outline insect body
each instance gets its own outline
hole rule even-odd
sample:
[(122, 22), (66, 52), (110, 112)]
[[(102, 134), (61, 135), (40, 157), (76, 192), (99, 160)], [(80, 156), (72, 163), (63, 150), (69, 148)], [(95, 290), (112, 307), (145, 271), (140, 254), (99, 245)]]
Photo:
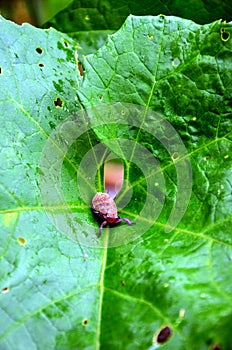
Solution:
[(93, 198), (92, 201), (92, 211), (95, 216), (101, 221), (100, 229), (99, 232), (98, 237), (100, 237), (102, 232), (103, 227), (107, 225), (108, 224), (116, 224), (122, 222), (120, 221), (124, 221), (129, 225), (135, 224), (126, 218), (120, 218), (117, 213), (117, 208), (115, 203), (113, 199), (109, 194), (105, 193), (98, 192)]

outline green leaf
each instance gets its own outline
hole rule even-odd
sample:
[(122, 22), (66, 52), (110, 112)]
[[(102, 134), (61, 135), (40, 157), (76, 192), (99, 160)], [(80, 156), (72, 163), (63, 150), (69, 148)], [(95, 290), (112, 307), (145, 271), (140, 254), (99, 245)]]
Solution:
[[(231, 25), (219, 21), (203, 26), (175, 17), (138, 17), (130, 16), (120, 30), (110, 37), (102, 48), (84, 60), (85, 76), (80, 77), (76, 64), (76, 46), (70, 38), (53, 30), (43, 31), (27, 25), (20, 27), (2, 19), (1, 26), (0, 75), (2, 112), (1, 117), (1, 226), (1, 268), (0, 348), (7, 349), (155, 349), (156, 336), (161, 328), (168, 325), (172, 331), (170, 339), (163, 345), (163, 349), (208, 349), (219, 344), (222, 349), (230, 349), (231, 301), (231, 206), (231, 94)], [(91, 215), (87, 200), (93, 189), (102, 190), (102, 170), (100, 166), (105, 155), (112, 150), (124, 160), (126, 185), (117, 201), (120, 212), (131, 218), (136, 217), (136, 226), (130, 227), (122, 224), (112, 229), (104, 229), (101, 239), (97, 241), (98, 224)], [(179, 225), (170, 232), (165, 231), (168, 218), (178, 199), (180, 185), (185, 185), (184, 178), (177, 176), (185, 159), (191, 161), (192, 175), (192, 193), (187, 210)], [(108, 249), (93, 248), (94, 244), (103, 246), (123, 230), (130, 237), (130, 231), (138, 233), (136, 240), (120, 247)], [(155, 190), (148, 191), (147, 182), (150, 177), (134, 162), (140, 160), (152, 170), (152, 158), (157, 160), (155, 171), (151, 175), (161, 176), (153, 182)], [(53, 182), (47, 194), (54, 193), (54, 198), (39, 195), (39, 187), (46, 174)], [(62, 228), (49, 221), (45, 212), (53, 219), (76, 217), (76, 222), (67, 220)], [(177, 140), (179, 134), (188, 154), (174, 152)], [(125, 157), (130, 142), (136, 145), (134, 152), (142, 147), (150, 152), (129, 153), (129, 159)], [(147, 217), (141, 214), (147, 198), (156, 200), (154, 207), (149, 203)], [(140, 237), (141, 222), (149, 223), (149, 229)], [(162, 203), (162, 212), (154, 220), (154, 212), (158, 203)], [(83, 235), (91, 237), (88, 246), (79, 244)], [(47, 208), (42, 205), (47, 197), (53, 205)], [(76, 229), (75, 236), (65, 228)], [(187, 179), (191, 180), (190, 173), (183, 173)], [(163, 186), (159, 192), (159, 183), (163, 180)], [(82, 111), (87, 108), (88, 115)]]
[(185, 1), (173, 1), (169, 0), (164, 2), (151, 0), (147, 0), (140, 2), (133, 0), (128, 1), (122, 0), (106, 0), (102, 1), (90, 0), (86, 1), (74, 0), (68, 7), (61, 11), (43, 26), (47, 28), (51, 26), (66, 33), (77, 40), (81, 48), (80, 53), (84, 55), (94, 52), (103, 45), (108, 35), (119, 29), (128, 15), (157, 15), (161, 14), (168, 15), (173, 15), (192, 20), (200, 24), (208, 23), (220, 19), (230, 21), (232, 18), (232, 8), (230, 0), (223, 1), (217, 0), (212, 1), (200, 0), (188, 1), (187, 6)]
[[(1, 18), (0, 66), (1, 104), (1, 163), (0, 180), (1, 194), (0, 198), (1, 216), (0, 255), (1, 259), (0, 276), (0, 300), (0, 349), (18, 349), (86, 348), (96, 341), (98, 325), (97, 310), (99, 306), (98, 297), (98, 282), (102, 267), (102, 251), (95, 252), (80, 246), (57, 232), (56, 228), (50, 223), (41, 202), (38, 184), (41, 153), (48, 136), (58, 124), (80, 106), (76, 98), (76, 92), (81, 80), (76, 63), (76, 44), (65, 35), (54, 30), (40, 30), (26, 24), (21, 27)], [(84, 334), (81, 338), (75, 334)]]

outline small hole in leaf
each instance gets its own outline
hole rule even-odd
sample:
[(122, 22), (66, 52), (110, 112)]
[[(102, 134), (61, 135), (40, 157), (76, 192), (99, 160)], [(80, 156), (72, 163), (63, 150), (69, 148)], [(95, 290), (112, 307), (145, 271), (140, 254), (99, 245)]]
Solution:
[(123, 286), (125, 286), (125, 281), (123, 279), (121, 282), (122, 287)]
[(62, 37), (62, 40), (64, 44), (64, 46), (68, 48), (69, 47), (69, 43), (64, 39)]
[(81, 77), (83, 77), (84, 74), (83, 67), (82, 63), (78, 62), (78, 70)]
[(98, 95), (99, 101), (102, 101), (103, 97), (103, 95), (101, 94)]
[(177, 160), (179, 157), (179, 153), (178, 152), (174, 152), (172, 155), (172, 157), (173, 161)]
[(39, 63), (39, 67), (42, 67), (40, 68), (44, 67), (44, 64), (43, 63)]
[(180, 63), (180, 62), (179, 58), (174, 58), (172, 61), (172, 65), (175, 67), (177, 67)]
[(2, 74), (2, 68), (0, 66), (0, 74)]
[(171, 328), (168, 326), (166, 326), (162, 328), (159, 332), (157, 336), (156, 340), (158, 344), (162, 344), (164, 343), (171, 337), (172, 333)]
[(9, 291), (9, 287), (4, 287), (3, 289), (2, 287), (1, 293), (4, 294), (8, 293)]
[(22, 246), (23, 246), (27, 244), (27, 240), (26, 239), (22, 237), (18, 237), (17, 240), (18, 244)]
[(148, 34), (148, 38), (151, 40), (154, 39), (154, 35), (152, 34)]
[(221, 348), (220, 344), (216, 343), (218, 344), (214, 344), (212, 348), (212, 350), (221, 350)]
[(84, 253), (83, 256), (83, 258), (87, 259), (88, 258), (88, 254), (86, 253)]
[(230, 33), (228, 32), (223, 28), (221, 30), (221, 40), (226, 42), (227, 41), (228, 41), (230, 37)]
[(161, 14), (159, 16), (160, 22), (164, 20), (165, 19), (165, 15)]
[(37, 47), (36, 50), (37, 53), (42, 54), (43, 53), (43, 49), (41, 47)]
[(54, 101), (54, 105), (57, 107), (62, 107), (63, 103), (62, 99), (59, 97), (55, 100)]
[(84, 319), (82, 322), (83, 326), (87, 326), (88, 322), (88, 319)]

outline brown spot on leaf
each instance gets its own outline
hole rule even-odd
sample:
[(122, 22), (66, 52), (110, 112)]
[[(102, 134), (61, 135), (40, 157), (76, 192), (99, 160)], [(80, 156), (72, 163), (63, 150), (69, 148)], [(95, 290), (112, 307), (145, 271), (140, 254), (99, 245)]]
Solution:
[(8, 293), (9, 291), (9, 287), (4, 287), (3, 289), (2, 287), (1, 293), (4, 294)]
[(157, 336), (157, 340), (156, 338), (158, 344), (162, 344), (166, 342), (171, 336), (172, 335), (171, 328), (168, 326), (164, 326), (159, 332)]
[(78, 63), (78, 70), (81, 77), (83, 77), (84, 73), (83, 69), (83, 65), (79, 62)]
[(22, 237), (18, 237), (17, 240), (18, 243), (20, 243), (18, 244), (22, 246), (27, 244), (27, 240), (26, 239)]
[(86, 326), (87, 326), (88, 322), (88, 319), (84, 319), (82, 322), (83, 325)]

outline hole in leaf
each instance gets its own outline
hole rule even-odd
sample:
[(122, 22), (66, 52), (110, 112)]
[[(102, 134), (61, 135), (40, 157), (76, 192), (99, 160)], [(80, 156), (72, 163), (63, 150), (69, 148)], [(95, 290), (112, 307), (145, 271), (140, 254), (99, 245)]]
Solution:
[(4, 294), (8, 293), (9, 291), (9, 287), (4, 287), (3, 289), (2, 287), (1, 293)]
[(154, 39), (154, 35), (150, 34), (148, 34), (148, 38), (151, 40)]
[(103, 95), (101, 94), (98, 95), (99, 101), (102, 101), (103, 97)]
[(41, 47), (37, 47), (36, 50), (37, 53), (42, 54), (43, 53), (43, 49)]
[(63, 37), (62, 39), (64, 46), (68, 48), (69, 46), (68, 40), (67, 42)]
[(161, 22), (165, 19), (165, 15), (161, 14), (159, 16), (160, 23)]
[(44, 64), (43, 63), (39, 63), (39, 67), (42, 67), (40, 68), (44, 67)]
[(125, 281), (123, 280), (120, 282), (122, 286), (125, 286)]
[(172, 65), (175, 67), (177, 67), (180, 63), (180, 62), (179, 58), (174, 58), (172, 61)]
[(83, 67), (82, 63), (78, 62), (78, 70), (81, 77), (83, 77), (84, 74)]
[(223, 28), (221, 30), (221, 40), (226, 42), (227, 41), (228, 41), (230, 37), (230, 33), (228, 32)]
[(83, 258), (87, 259), (88, 258), (88, 254), (86, 253), (84, 253), (83, 256)]
[(212, 350), (221, 350), (221, 348), (220, 344), (214, 344), (212, 348)]
[(172, 157), (173, 161), (177, 160), (179, 157), (179, 153), (178, 152), (174, 152), (172, 155)]
[(57, 107), (62, 107), (63, 103), (62, 99), (59, 97), (55, 100), (54, 101), (54, 105)]
[(26, 239), (22, 237), (18, 237), (17, 240), (18, 243), (20, 243), (18, 244), (22, 246), (27, 244), (27, 240)]
[(0, 67), (0, 74), (2, 74), (2, 67)]
[(83, 326), (87, 326), (88, 322), (88, 319), (84, 319), (82, 322)]
[(158, 344), (162, 344), (166, 342), (171, 336), (172, 335), (171, 328), (168, 326), (166, 326), (162, 328), (159, 332), (157, 336), (156, 340)]

